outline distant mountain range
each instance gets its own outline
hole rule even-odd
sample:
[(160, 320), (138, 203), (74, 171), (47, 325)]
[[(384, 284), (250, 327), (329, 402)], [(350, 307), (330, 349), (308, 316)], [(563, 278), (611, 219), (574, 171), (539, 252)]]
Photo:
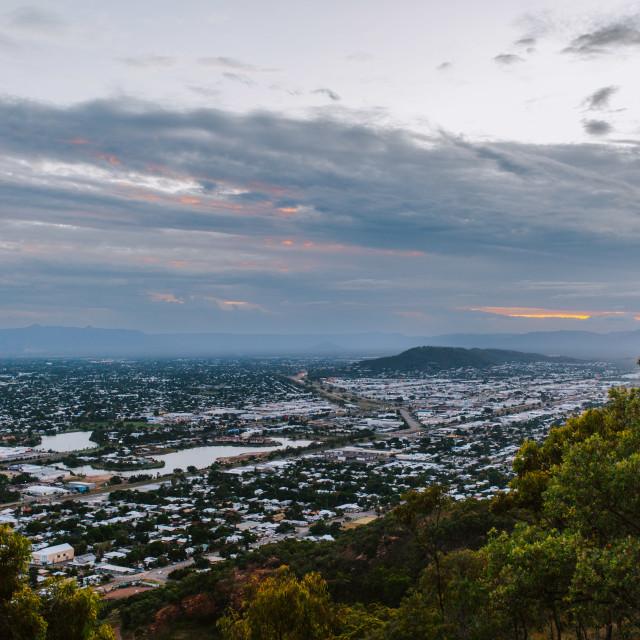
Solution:
[(424, 345), (468, 348), (501, 349), (585, 358), (637, 360), (640, 355), (640, 331), (599, 334), (585, 331), (536, 332), (523, 334), (454, 334), (425, 337), (411, 337), (396, 333), (320, 334), (242, 334), (220, 333), (185, 334), (149, 334), (133, 330), (65, 327), (33, 325), (25, 328), (0, 330), (0, 357), (159, 357), (311, 355), (383, 356)]
[(361, 361), (355, 365), (358, 369), (374, 372), (388, 371), (407, 372), (413, 371), (430, 372), (466, 367), (483, 368), (509, 363), (552, 362), (578, 362), (578, 360), (561, 356), (553, 356), (509, 350), (444, 347), (422, 346), (407, 350), (397, 355)]

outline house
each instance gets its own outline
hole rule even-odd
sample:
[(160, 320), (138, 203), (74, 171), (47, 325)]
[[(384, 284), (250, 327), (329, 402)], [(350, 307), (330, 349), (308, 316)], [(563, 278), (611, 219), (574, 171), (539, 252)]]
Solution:
[(58, 545), (44, 548), (33, 552), (33, 563), (37, 565), (48, 565), (65, 563), (74, 559), (74, 550), (72, 546), (66, 543)]

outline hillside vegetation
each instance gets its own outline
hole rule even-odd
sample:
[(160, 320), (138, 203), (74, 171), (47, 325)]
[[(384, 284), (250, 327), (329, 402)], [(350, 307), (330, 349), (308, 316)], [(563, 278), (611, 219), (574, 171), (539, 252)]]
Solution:
[(125, 634), (146, 629), (152, 638), (306, 639), (345, 638), (416, 640), (524, 640), (535, 637), (587, 639), (640, 638), (640, 391), (613, 389), (608, 406), (588, 412), (553, 430), (543, 445), (525, 441), (515, 459), (511, 491), (491, 500), (452, 501), (445, 486), (433, 486), (406, 495), (404, 503), (372, 524), (341, 534), (335, 542), (316, 543), (290, 540), (256, 550), (205, 573), (194, 573), (165, 587), (116, 604)]
[(469, 349), (449, 347), (422, 346), (407, 350), (397, 355), (361, 361), (357, 368), (374, 372), (389, 371), (408, 372), (412, 371), (429, 372), (468, 367), (483, 368), (509, 363), (550, 362), (577, 362), (569, 358), (508, 350), (492, 349)]

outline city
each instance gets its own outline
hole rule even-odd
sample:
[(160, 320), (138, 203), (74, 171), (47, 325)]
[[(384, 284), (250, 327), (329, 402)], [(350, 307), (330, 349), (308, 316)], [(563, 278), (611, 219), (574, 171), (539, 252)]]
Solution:
[[(636, 384), (640, 374), (605, 362), (505, 364), (488, 369), (456, 369), (425, 377), (315, 378), (308, 373), (327, 366), (327, 360), (289, 359), (259, 362), (186, 360), (153, 362), (117, 361), (7, 361), (0, 363), (0, 465), (4, 507), (0, 508), (0, 523), (8, 523), (32, 540), (36, 581), (63, 574), (116, 596), (122, 583), (148, 589), (270, 543), (289, 538), (319, 541), (334, 540), (353, 527), (368, 523), (398, 505), (407, 491), (438, 484), (447, 485), (453, 498), (490, 498), (508, 487), (514, 455), (525, 440), (543, 441), (550, 430), (571, 416), (607, 403), (609, 388)], [(52, 450), (57, 440), (64, 443), (59, 451)]]

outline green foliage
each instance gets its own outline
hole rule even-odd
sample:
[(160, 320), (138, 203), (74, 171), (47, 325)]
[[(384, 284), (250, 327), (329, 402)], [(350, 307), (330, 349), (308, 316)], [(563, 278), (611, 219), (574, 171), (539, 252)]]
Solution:
[(262, 581), (254, 580), (248, 590), (240, 612), (232, 612), (217, 622), (226, 640), (325, 640), (333, 636), (338, 626), (338, 619), (335, 606), (331, 603), (326, 583), (317, 573), (307, 574), (302, 580), (298, 580), (288, 567), (282, 565), (273, 576)]
[(27, 584), (28, 576), (27, 567), (31, 557), (31, 547), (29, 541), (19, 533), (14, 532), (8, 525), (2, 525), (0, 529), (0, 636), (3, 640), (115, 640), (112, 629), (104, 625), (98, 627), (96, 621), (99, 602), (99, 597), (88, 589), (80, 589), (74, 581), (54, 579), (47, 582), (38, 594)]
[[(446, 554), (441, 558), (439, 576), (433, 565), (424, 572), (418, 587), (411, 592), (394, 612), (389, 622), (373, 638), (392, 638), (398, 640), (429, 640), (433, 639), (452, 640), (462, 637), (471, 640), (482, 640), (490, 638), (498, 638), (500, 629), (493, 617), (489, 615), (487, 610), (489, 591), (483, 579), (486, 558), (485, 553), (463, 550)], [(439, 579), (441, 584), (443, 609), (441, 611), (436, 586)]]
[(13, 502), (19, 499), (20, 495), (18, 492), (12, 490), (8, 477), (4, 474), (0, 474), (0, 504)]
[(613, 389), (610, 393), (611, 402), (602, 409), (589, 411), (552, 431), (544, 444), (524, 443), (513, 465), (518, 477), (511, 484), (515, 494), (509, 507), (529, 508), (533, 524), (518, 526), (512, 535), (496, 534), (487, 547), (488, 561), (487, 578), (493, 589), (492, 603), (498, 615), (525, 635), (528, 629), (553, 627), (558, 638), (570, 627), (578, 638), (586, 638), (590, 630), (602, 629), (609, 638), (615, 628), (619, 635), (639, 629), (640, 579), (637, 568), (640, 564), (640, 394), (637, 389)]

